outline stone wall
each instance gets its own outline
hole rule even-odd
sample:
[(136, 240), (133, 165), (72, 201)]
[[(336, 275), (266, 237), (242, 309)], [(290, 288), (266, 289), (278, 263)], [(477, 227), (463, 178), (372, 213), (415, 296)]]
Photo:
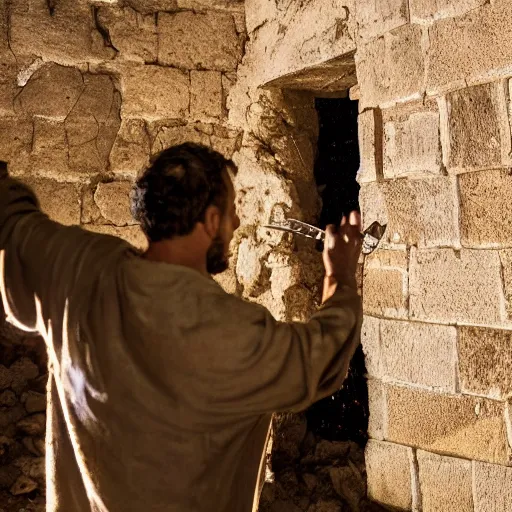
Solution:
[(362, 157), (360, 198), (366, 223), (376, 218), (388, 221), (386, 244), (366, 261), (364, 288), (364, 344), (370, 377), (370, 440), (366, 452), (369, 496), (401, 510), (501, 512), (512, 510), (511, 426), (509, 397), (511, 393), (510, 364), (512, 360), (510, 323), (511, 228), (510, 197), (512, 188), (510, 111), (512, 4), (506, 0), (446, 0), (442, 1), (396, 0), (374, 9), (372, 2), (358, 2), (359, 31), (356, 60), (361, 105), (360, 126)]

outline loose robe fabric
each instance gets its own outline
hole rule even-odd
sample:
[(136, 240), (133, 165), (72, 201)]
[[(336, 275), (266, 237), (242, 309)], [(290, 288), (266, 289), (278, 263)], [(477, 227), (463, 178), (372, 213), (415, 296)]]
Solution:
[(47, 428), (47, 512), (208, 512), (248, 512), (256, 509), (258, 481), (272, 412), (299, 411), (338, 389), (347, 373), (349, 362), (359, 342), (361, 303), (356, 290), (344, 286), (306, 323), (281, 323), (264, 308), (227, 294), (212, 280), (187, 267), (147, 261), (130, 245), (115, 237), (90, 233), (78, 227), (65, 227), (48, 219), (41, 211), (32, 191), (14, 179), (0, 179), (0, 282), (3, 302), (9, 321), (25, 329), (41, 333), (47, 345), (50, 360), (49, 401)]

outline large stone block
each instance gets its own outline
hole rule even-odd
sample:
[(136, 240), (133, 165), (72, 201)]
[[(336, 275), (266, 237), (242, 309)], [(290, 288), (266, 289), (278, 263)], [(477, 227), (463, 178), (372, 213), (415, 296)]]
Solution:
[(12, 3), (10, 27), (10, 42), (13, 52), (17, 55), (36, 55), (61, 64), (70, 64), (109, 59), (115, 55), (115, 51), (104, 44), (103, 38), (95, 26), (93, 16), (93, 10), (88, 2), (81, 0), (60, 0), (54, 3), (50, 3), (45, 0), (21, 0)]
[(188, 116), (189, 104), (189, 88), (190, 82), (189, 73), (176, 69), (150, 65), (131, 67), (122, 75), (123, 91), (123, 104), (122, 109), (123, 117), (143, 117), (147, 119), (170, 118), (182, 118)]
[(81, 208), (80, 195), (76, 184), (68, 183), (60, 183), (53, 180), (29, 178), (22, 180), (33, 189), (40, 203), (42, 211), (48, 215), (51, 219), (66, 225), (76, 225), (80, 224), (80, 212)]
[(432, 324), (414, 323), (399, 321), (381, 320), (380, 329), (382, 369), (382, 376), (387, 380), (396, 381), (434, 388), (450, 392), (456, 392), (456, 328)]
[(461, 233), (461, 242), (463, 246), (476, 247), (496, 247), (512, 245), (512, 218), (510, 218), (510, 206), (512, 202), (512, 176), (509, 170), (492, 170), (478, 172), (466, 173), (459, 176), (460, 215)]
[[(17, 83), (18, 67), (15, 56), (6, 49), (4, 50), (0, 50), (0, 114), (5, 115), (12, 115), (14, 112), (14, 101), (20, 90)], [(0, 49), (1, 47), (1, 37), (0, 39)]]
[(500, 305), (502, 293), (499, 256), (496, 252), (467, 250), (455, 251), (450, 249), (428, 250), (418, 250), (412, 248), (409, 274), (410, 308), (412, 318), (440, 322), (468, 322), (480, 324), (499, 324), (501, 320)]
[(94, 197), (95, 202), (99, 209), (102, 215), (106, 220), (119, 227), (136, 224), (130, 212), (130, 194), (133, 186), (131, 182), (112, 182), (108, 183), (99, 183), (95, 192)]
[(120, 117), (121, 97), (119, 93), (115, 88), (112, 78), (107, 75), (97, 75), (85, 74), (84, 79), (84, 88), (80, 96), (65, 120), (66, 139), (69, 149), (69, 165), (76, 172), (89, 174), (105, 172), (108, 166), (109, 155), (119, 129), (121, 121)]
[(512, 374), (510, 370), (512, 366), (512, 331), (473, 327), (460, 327), (458, 344), (459, 358), (459, 373), (462, 392), (488, 396), (497, 399), (504, 398), (512, 394)]
[(246, 22), (247, 32), (250, 34), (257, 28), (263, 25), (263, 24), (276, 18), (278, 13), (276, 2), (273, 0), (245, 0), (246, 14)]
[(191, 71), (191, 88), (190, 113), (192, 118), (197, 120), (215, 118), (220, 118), (223, 114), (223, 99), (221, 73), (214, 71)]
[(358, 134), (360, 153), (360, 170), (359, 168), (357, 179), (360, 184), (375, 181), (382, 175), (382, 117), (379, 109), (369, 109), (359, 114), (358, 119)]
[(122, 122), (121, 126), (116, 138), (110, 154), (110, 168), (115, 173), (135, 176), (149, 165), (150, 145), (149, 138), (144, 121), (140, 119), (129, 119)]
[(469, 396), (440, 394), (406, 387), (388, 386), (386, 390), (386, 415), (387, 423), (386, 428), (387, 440), (398, 443), (415, 446), (425, 450), (494, 463), (509, 464), (510, 456), (504, 417), (505, 403)]
[(423, 28), (418, 25), (407, 25), (387, 33), (383, 36), (368, 43), (359, 46), (356, 55), (357, 72), (361, 95), (361, 106), (365, 108), (376, 106), (387, 106), (406, 99), (419, 98), (424, 90), (424, 82), (425, 56), (422, 44)]
[(375, 377), (380, 378), (382, 374), (381, 363), (381, 352), (380, 329), (380, 319), (366, 315), (365, 314), (363, 321), (361, 332), (361, 341), (365, 357), (365, 364), (368, 375)]
[(502, 162), (502, 146), (510, 149), (510, 136), (503, 83), (499, 83), (475, 86), (448, 94), (446, 98), (448, 112), (447, 121), (448, 142), (446, 159), (447, 167), (451, 172), (459, 172), (469, 169), (477, 169), (499, 167)]
[(119, 52), (121, 57), (130, 60), (155, 63), (157, 61), (158, 41), (158, 37), (156, 23), (154, 14), (142, 14), (129, 7), (124, 8), (112, 7), (100, 7), (97, 14), (97, 18), (98, 22), (109, 35), (110, 40), (112, 44)]
[(385, 199), (388, 223), (385, 237), (393, 242), (422, 247), (457, 246), (459, 242), (459, 238), (457, 221), (456, 184), (453, 178), (447, 177), (440, 177), (417, 180), (398, 179), (386, 182), (382, 184)]
[(437, 455), (419, 450), (417, 453), (420, 489), (422, 498), (422, 512), (445, 512), (449, 511), (466, 512), (474, 512), (472, 492), (472, 461)]
[(181, 124), (164, 124), (156, 123), (149, 127), (152, 142), (151, 153), (155, 154), (169, 147), (187, 142), (191, 142), (208, 145), (210, 141), (210, 135), (203, 130), (204, 126), (199, 123), (183, 125)]
[(207, 10), (224, 10), (229, 12), (242, 13), (244, 12), (244, 0), (177, 0), (179, 9)]
[(460, 16), (487, 3), (487, 0), (409, 0), (411, 22), (431, 21), (431, 20), (443, 18)]
[(89, 231), (101, 234), (108, 235), (120, 238), (126, 241), (136, 248), (142, 251), (146, 250), (148, 245), (147, 239), (139, 226), (134, 226), (120, 227), (108, 225), (98, 225), (88, 224), (83, 226), (83, 228)]
[(380, 380), (370, 378), (367, 380), (368, 390), (368, 403), (369, 411), (368, 434), (371, 439), (385, 440), (386, 435), (385, 431), (386, 425), (386, 408), (385, 387)]
[(415, 479), (414, 458), (413, 451), (410, 447), (402, 446), (390, 443), (371, 440), (366, 444), (365, 456), (368, 481), (368, 494), (369, 498), (386, 505), (398, 508), (400, 510), (411, 510), (413, 506), (413, 484)]
[(512, 319), (512, 250), (505, 250), (500, 252), (501, 267), (503, 278), (503, 283), (505, 299), (505, 306), (508, 320)]
[(126, 5), (130, 6), (135, 10), (140, 13), (147, 14), (155, 13), (161, 11), (172, 11), (178, 8), (177, 0), (125, 0)]
[(440, 174), (442, 163), (441, 146), (439, 134), (439, 112), (417, 112), (411, 114), (406, 120), (387, 121), (384, 125), (384, 149), (383, 170), (385, 178), (390, 178), (431, 174)]
[(0, 117), (0, 160), (5, 161), (10, 163), (21, 155), (21, 153), (27, 153), (31, 151), (34, 130), (32, 121), (28, 119), (9, 117)]
[(388, 215), (385, 194), (385, 189), (384, 184), (377, 182), (371, 182), (367, 183), (362, 183), (359, 195), (359, 204), (361, 212), (362, 222), (363, 227), (366, 228), (375, 221), (379, 222), (382, 225), (387, 225), (388, 221)]
[(363, 307), (365, 314), (397, 318), (408, 318), (408, 286), (407, 263), (407, 253), (402, 251), (378, 250), (366, 259), (363, 286)]
[(18, 114), (25, 114), (64, 119), (69, 113), (78, 100), (84, 89), (84, 81), (81, 72), (75, 68), (62, 66), (52, 63), (48, 63), (35, 72), (16, 98), (15, 103), (15, 109)]
[(159, 35), (159, 44), (158, 59), (161, 64), (188, 69), (205, 69), (221, 71), (235, 71), (242, 56), (242, 50), (232, 15), (227, 13), (213, 12), (202, 14), (189, 11), (174, 13), (163, 13), (159, 15), (158, 31)]
[[(509, 43), (512, 36), (512, 25), (509, 21), (512, 17), (512, 4), (507, 0), (497, 0), (491, 3), (487, 2), (479, 9), (472, 10), (463, 16), (450, 19), (440, 20), (429, 29), (430, 44), (427, 68), (427, 91), (433, 94), (452, 89), (465, 86), (468, 81), (490, 81), (493, 77), (510, 75), (510, 63), (512, 59), (512, 47)], [(422, 0), (415, 0), (415, 4), (430, 4)], [(462, 0), (457, 2), (449, 1), (451, 5), (463, 4)]]
[(473, 483), (475, 512), (510, 512), (512, 501), (512, 468), (499, 465), (478, 462), (474, 462)]
[(372, 39), (383, 34), (408, 23), (409, 19), (408, 6), (407, 0), (397, 0), (377, 1), (372, 0), (368, 1), (361, 1), (356, 3), (356, 18), (358, 26), (358, 35), (360, 39), (365, 40)]

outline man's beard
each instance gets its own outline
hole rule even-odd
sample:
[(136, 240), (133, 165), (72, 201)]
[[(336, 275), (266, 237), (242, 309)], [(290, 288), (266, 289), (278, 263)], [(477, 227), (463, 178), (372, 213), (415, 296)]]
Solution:
[(210, 247), (208, 250), (206, 258), (207, 258), (207, 272), (212, 275), (218, 274), (223, 272), (228, 269), (229, 265), (228, 257), (226, 256), (225, 245), (222, 237), (218, 235), (214, 238)]

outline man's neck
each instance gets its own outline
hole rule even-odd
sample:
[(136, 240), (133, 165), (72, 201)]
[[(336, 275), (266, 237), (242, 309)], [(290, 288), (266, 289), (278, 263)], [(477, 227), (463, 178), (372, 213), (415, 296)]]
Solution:
[(168, 240), (150, 243), (147, 251), (144, 253), (143, 258), (152, 261), (184, 266), (197, 271), (206, 276), (209, 275), (206, 268), (206, 256), (198, 252), (197, 247), (193, 240), (188, 240), (184, 238)]

